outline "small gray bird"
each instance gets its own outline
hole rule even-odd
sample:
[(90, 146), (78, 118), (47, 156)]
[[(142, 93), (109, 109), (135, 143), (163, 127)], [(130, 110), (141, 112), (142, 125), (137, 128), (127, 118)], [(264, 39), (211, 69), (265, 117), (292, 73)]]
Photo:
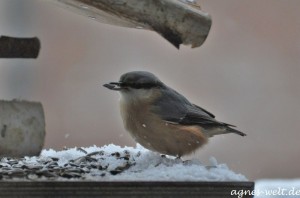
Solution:
[(123, 122), (126, 129), (137, 142), (147, 149), (164, 154), (180, 157), (191, 153), (206, 143), (209, 137), (221, 134), (234, 133), (243, 136), (247, 135), (233, 128), (234, 126), (216, 120), (214, 115), (206, 110), (188, 101), (185, 97), (163, 83), (154, 74), (144, 71), (135, 71), (123, 74), (120, 78), (119, 82), (113, 82), (102, 85), (109, 89), (121, 92), (120, 109)]

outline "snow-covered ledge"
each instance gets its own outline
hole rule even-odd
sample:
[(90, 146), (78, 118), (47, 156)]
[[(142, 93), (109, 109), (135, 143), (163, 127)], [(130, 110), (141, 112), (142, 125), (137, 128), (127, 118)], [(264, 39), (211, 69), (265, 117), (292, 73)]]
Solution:
[[(73, 148), (60, 151), (51, 150), (43, 150), (40, 156), (36, 157), (25, 157), (20, 159), (6, 158), (2, 158), (0, 162), (0, 196), (5, 197), (9, 195), (18, 196), (24, 195), (31, 196), (35, 195), (42, 196), (86, 197), (91, 195), (98, 196), (108, 196), (117, 195), (140, 196), (144, 195), (158, 197), (181, 195), (187, 197), (190, 195), (196, 196), (207, 195), (218, 197), (220, 195), (230, 195), (233, 191), (246, 190), (252, 191), (254, 187), (254, 182), (248, 182), (246, 177), (229, 169), (225, 164), (219, 164), (215, 158), (211, 158), (210, 164), (204, 165), (197, 159), (185, 161), (168, 156), (161, 156), (160, 154), (149, 151), (138, 145), (135, 148), (131, 147), (121, 147), (113, 144), (101, 147), (94, 146), (86, 148)], [(250, 194), (243, 197), (252, 197)]]
[(215, 158), (211, 158), (211, 164), (207, 165), (202, 164), (198, 159), (184, 161), (173, 157), (165, 156), (149, 151), (138, 145), (136, 148), (130, 147), (122, 147), (111, 144), (103, 147), (75, 148), (61, 151), (47, 150), (43, 150), (39, 157), (27, 157), (20, 159), (2, 158), (0, 162), (0, 170), (4, 179), (18, 178), (22, 180), (56, 180), (63, 181), (71, 179), (74, 180), (97, 181), (247, 181), (246, 177), (241, 174), (236, 173), (231, 170), (224, 164), (218, 164)]

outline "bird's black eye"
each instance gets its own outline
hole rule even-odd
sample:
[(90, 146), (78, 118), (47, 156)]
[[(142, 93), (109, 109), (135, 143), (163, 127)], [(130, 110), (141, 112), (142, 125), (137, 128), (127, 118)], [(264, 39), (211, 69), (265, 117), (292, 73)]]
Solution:
[(148, 89), (156, 87), (158, 87), (158, 84), (156, 83), (122, 83), (122, 86), (127, 87), (133, 88), (136, 89)]

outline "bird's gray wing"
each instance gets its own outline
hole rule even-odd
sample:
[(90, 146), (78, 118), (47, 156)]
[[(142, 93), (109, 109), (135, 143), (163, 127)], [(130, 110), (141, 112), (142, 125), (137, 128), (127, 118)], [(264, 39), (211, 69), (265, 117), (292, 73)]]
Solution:
[(194, 104), (193, 103), (194, 106), (208, 114), (210, 117), (215, 118), (215, 115), (211, 113), (203, 108)]
[(188, 105), (186, 106), (187, 110), (185, 116), (178, 122), (179, 124), (188, 125), (199, 125), (205, 128), (206, 127), (218, 127), (222, 126), (227, 127), (236, 127), (233, 125), (222, 122), (216, 120), (213, 114), (213, 117), (211, 116), (212, 114), (201, 108), (199, 108), (199, 106), (192, 105)]
[(214, 115), (210, 113), (202, 108), (191, 103), (183, 96), (170, 88), (162, 89), (162, 95), (154, 102), (153, 112), (160, 116), (165, 121), (177, 124), (188, 125), (199, 125), (203, 127), (229, 126), (229, 125), (218, 121), (214, 119)]

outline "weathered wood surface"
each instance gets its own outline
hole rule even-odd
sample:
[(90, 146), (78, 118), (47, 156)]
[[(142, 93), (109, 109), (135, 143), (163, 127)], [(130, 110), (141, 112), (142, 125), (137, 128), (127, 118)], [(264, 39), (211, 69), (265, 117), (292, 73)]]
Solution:
[(12, 101), (4, 101), (0, 100), (0, 157), (17, 157), (32, 156), (39, 155), (42, 149), (44, 144), (45, 134), (45, 120), (44, 115), (43, 108), (41, 103), (14, 100)]
[(155, 31), (161, 35), (179, 49), (180, 44), (189, 45), (193, 47), (200, 47), (207, 38), (211, 25), (211, 17), (206, 13), (201, 10), (199, 5), (195, 3), (188, 3), (188, 1), (180, 0), (47, 0), (49, 1), (57, 3), (62, 6), (70, 9), (76, 12), (89, 17), (103, 23), (111, 24), (126, 27), (151, 30)]
[[(53, 182), (49, 181), (45, 182), (15, 182), (0, 182), (0, 197), (12, 198), (19, 197), (25, 198), (28, 197), (70, 197), (74, 198), (81, 197), (195, 197), (199, 198), (204, 197), (218, 198), (223, 197), (238, 197), (231, 195), (231, 190), (236, 190), (237, 193), (240, 190), (251, 192), (254, 188), (254, 182)], [(250, 198), (254, 196), (248, 194), (243, 196), (243, 198)]]
[(1, 36), (0, 39), (0, 58), (36, 58), (38, 57), (41, 46), (39, 39), (37, 37), (31, 38), (20, 38), (5, 36)]

